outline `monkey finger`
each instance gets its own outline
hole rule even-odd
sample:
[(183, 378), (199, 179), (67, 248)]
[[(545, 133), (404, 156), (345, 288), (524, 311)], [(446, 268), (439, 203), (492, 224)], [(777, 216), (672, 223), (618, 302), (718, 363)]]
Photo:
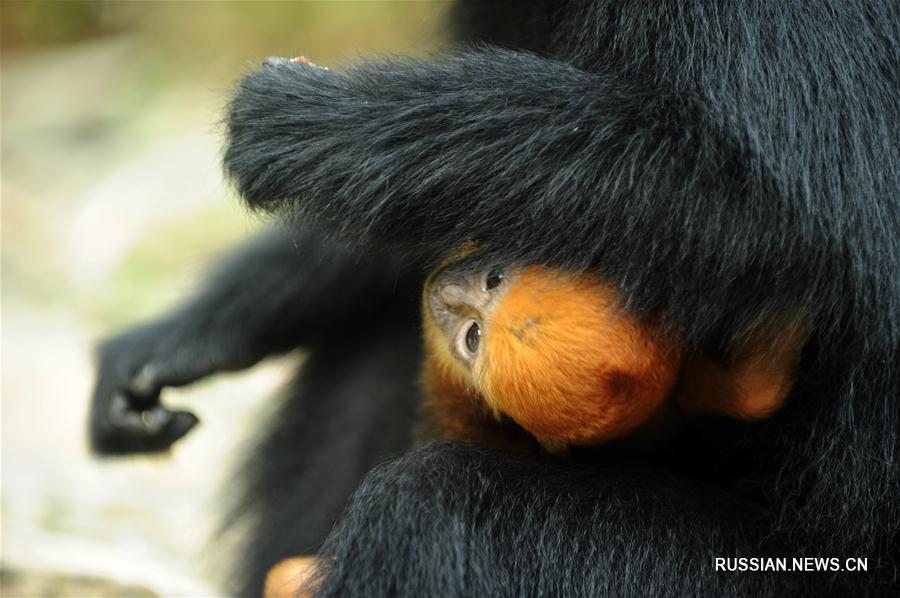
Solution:
[(134, 400), (143, 404), (145, 408), (157, 404), (159, 400), (159, 395), (163, 388), (187, 386), (210, 372), (200, 368), (180, 366), (166, 362), (153, 361), (142, 366), (131, 378), (127, 384), (127, 391)]
[(171, 411), (158, 403), (148, 408), (120, 391), (113, 395), (105, 414), (101, 414), (101, 420), (92, 432), (92, 442), (99, 451), (104, 453), (123, 454), (145, 452), (157, 452), (166, 450), (175, 442), (187, 434), (200, 421), (195, 415), (186, 411)]

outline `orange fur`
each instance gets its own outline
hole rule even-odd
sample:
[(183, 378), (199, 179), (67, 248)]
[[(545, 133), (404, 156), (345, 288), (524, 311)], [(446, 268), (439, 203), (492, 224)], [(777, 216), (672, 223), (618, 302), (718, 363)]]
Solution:
[(298, 598), (312, 596), (312, 589), (305, 587), (314, 572), (317, 557), (307, 556), (290, 558), (282, 560), (267, 573), (264, 588), (264, 598)]
[(572, 276), (541, 268), (531, 267), (523, 270), (496, 307), (492, 320), (485, 330), (485, 349), (476, 362), (476, 379), (481, 376), (483, 395), (490, 405), (511, 418), (546, 445), (592, 445), (625, 436), (650, 418), (666, 398), (674, 384), (680, 367), (680, 356), (676, 342), (662, 333), (657, 324), (641, 320), (618, 308), (614, 289), (591, 275)]
[(794, 375), (799, 363), (801, 352), (809, 333), (808, 326), (799, 318), (755, 330), (732, 354), (726, 364), (708, 355), (701, 355), (689, 361), (685, 366), (674, 395), (679, 410), (687, 415), (710, 413), (746, 420), (760, 420), (769, 416), (782, 406), (794, 384)]
[(434, 436), (446, 440), (469, 442), (501, 449), (527, 452), (536, 448), (527, 438), (500, 425), (500, 413), (492, 409), (484, 400), (481, 389), (476, 386), (469, 371), (450, 354), (444, 334), (434, 322), (426, 308), (424, 320), (424, 331), (426, 342), (426, 355), (421, 380), (424, 393), (424, 406)]
[[(509, 274), (505, 288), (481, 320), (483, 338), (480, 349), (468, 366), (455, 357), (445, 331), (434, 322), (427, 299), (436, 275), (428, 280), (423, 305), (426, 357), (422, 380), (425, 396), (425, 408), (439, 437), (522, 451), (529, 444), (497, 423), (506, 415), (551, 451), (571, 446), (588, 446), (622, 438), (651, 421), (669, 397), (674, 412), (688, 417), (708, 413), (748, 420), (767, 418), (783, 404), (793, 384), (793, 376), (809, 331), (802, 318), (791, 318), (756, 329), (725, 358), (704, 353), (684, 357), (680, 339), (663, 331), (658, 323), (649, 318), (639, 318), (619, 308), (614, 287), (590, 274), (574, 275), (541, 267), (529, 267)], [(452, 258), (435, 272), (453, 264)]]

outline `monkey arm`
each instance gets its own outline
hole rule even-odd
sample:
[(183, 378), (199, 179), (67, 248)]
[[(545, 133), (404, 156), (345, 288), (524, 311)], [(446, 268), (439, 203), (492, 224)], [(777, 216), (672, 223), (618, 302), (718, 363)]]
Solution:
[[(698, 485), (663, 470), (648, 470), (645, 464), (616, 460), (587, 467), (582, 463), (493, 451), (472, 445), (432, 444), (377, 467), (366, 477), (319, 553), (318, 574), (312, 578), (318, 596), (591, 596), (692, 595), (701, 589), (714, 595), (810, 595), (834, 582), (817, 575), (725, 575), (714, 573), (715, 557), (764, 554), (790, 554), (796, 546), (773, 536), (763, 510), (720, 491)], [(448, 575), (447, 571), (462, 572), (459, 577)]]
[(229, 258), (213, 275), (210, 281), (190, 302), (154, 321), (107, 340), (98, 349), (98, 378), (92, 401), (90, 420), (90, 441), (95, 452), (112, 454), (164, 450), (195, 426), (198, 418), (186, 411), (170, 411), (161, 405), (159, 395), (163, 387), (185, 385), (216, 372), (238, 370), (251, 366), (269, 354), (286, 351), (303, 344), (327, 340), (338, 328), (360, 326), (387, 301), (395, 290), (395, 274), (386, 261), (364, 264), (330, 243), (304, 233), (277, 228), (258, 236)]
[(789, 184), (772, 173), (788, 171), (776, 150), (764, 154), (723, 103), (715, 104), (692, 92), (629, 82), (626, 73), (612, 70), (590, 74), (567, 64), (523, 53), (488, 48), (451, 55), (436, 63), (407, 60), (360, 64), (343, 74), (294, 63), (268, 64), (245, 78), (238, 88), (228, 116), (229, 142), (224, 165), (250, 205), (269, 210), (289, 212), (363, 246), (371, 241), (404, 245), (435, 262), (472, 239), (492, 259), (593, 268), (615, 283), (631, 306), (649, 308), (664, 304), (693, 341), (720, 318), (740, 322), (765, 320), (767, 306), (793, 302), (821, 308), (821, 295), (807, 281), (840, 279), (838, 272), (809, 276), (838, 262), (827, 255), (840, 232), (821, 230), (798, 234), (796, 223), (807, 221), (806, 204), (788, 195)]

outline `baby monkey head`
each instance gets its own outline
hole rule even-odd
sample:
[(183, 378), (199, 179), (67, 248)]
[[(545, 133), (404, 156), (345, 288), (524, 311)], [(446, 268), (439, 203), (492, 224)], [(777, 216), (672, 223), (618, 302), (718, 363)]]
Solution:
[(438, 269), (426, 283), (423, 300), (427, 359), (439, 361), (442, 377), (455, 386), (476, 392), (496, 416), (507, 415), (546, 447), (588, 446), (625, 436), (647, 421), (658, 409), (675, 384), (680, 360), (677, 344), (663, 334), (657, 324), (628, 314), (620, 308), (613, 287), (593, 275), (572, 273), (536, 266), (474, 270), (461, 262)]

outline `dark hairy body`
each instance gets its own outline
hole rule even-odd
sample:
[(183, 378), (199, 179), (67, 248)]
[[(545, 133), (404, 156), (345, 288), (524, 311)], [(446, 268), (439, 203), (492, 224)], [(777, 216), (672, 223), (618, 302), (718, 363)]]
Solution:
[[(271, 231), (245, 248), (185, 308), (104, 344), (91, 419), (91, 443), (100, 454), (163, 450), (194, 426), (195, 417), (160, 406), (159, 391), (218, 371), (244, 368), (273, 353), (304, 346), (311, 355), (239, 476), (244, 486), (234, 512), (253, 517), (235, 591), (258, 594), (266, 570), (285, 556), (321, 553), (319, 593), (326, 596), (523, 595), (887, 595), (896, 590), (900, 552), (900, 140), (897, 83), (900, 20), (896, 3), (847, 0), (811, 4), (762, 0), (743, 2), (460, 2), (453, 14), (460, 42), (474, 42), (428, 62), (400, 59), (367, 62), (337, 73), (297, 63), (267, 63), (238, 85), (228, 116), (227, 172), (249, 205), (282, 215), (290, 225)], [(448, 443), (414, 444), (420, 351), (417, 305), (423, 274), (465, 243), (476, 242), (483, 263), (547, 264), (572, 270), (587, 269), (612, 282), (634, 313), (658, 312), (696, 350), (728, 346), (752, 326), (800, 313), (811, 329), (793, 389), (783, 408), (763, 423), (744, 424), (712, 418), (690, 423), (658, 450), (625, 455), (599, 449), (560, 460)], [(725, 574), (712, 568), (714, 556), (867, 556), (868, 573)]]

